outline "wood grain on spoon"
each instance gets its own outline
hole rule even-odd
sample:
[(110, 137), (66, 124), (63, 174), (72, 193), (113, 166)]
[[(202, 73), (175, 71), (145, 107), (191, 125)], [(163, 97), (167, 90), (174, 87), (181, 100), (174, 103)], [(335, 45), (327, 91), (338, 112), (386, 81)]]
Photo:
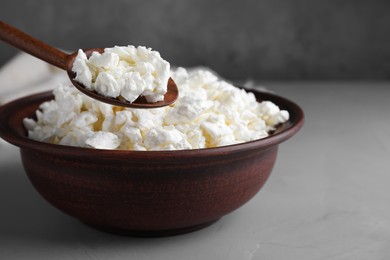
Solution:
[[(152, 103), (148, 103), (144, 97), (141, 97), (131, 103), (122, 99), (108, 97), (101, 95), (96, 92), (88, 90), (81, 84), (74, 80), (75, 74), (72, 70), (74, 60), (77, 56), (77, 52), (70, 54), (61, 51), (7, 24), (0, 20), (0, 39), (15, 47), (55, 66), (67, 71), (69, 77), (74, 86), (82, 92), (87, 95), (102, 102), (117, 106), (121, 106), (135, 108), (156, 108), (171, 105), (178, 97), (178, 90), (176, 85), (172, 78), (169, 79), (167, 85), (167, 92), (164, 96), (164, 100), (159, 102)], [(93, 48), (84, 51), (87, 55), (91, 55), (95, 51), (102, 53), (104, 49), (102, 48)]]

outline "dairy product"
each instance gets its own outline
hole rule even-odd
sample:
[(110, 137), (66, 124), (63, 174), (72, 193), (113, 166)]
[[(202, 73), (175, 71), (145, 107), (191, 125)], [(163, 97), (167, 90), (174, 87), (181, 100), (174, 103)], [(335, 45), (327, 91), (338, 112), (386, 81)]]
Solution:
[(102, 54), (95, 52), (88, 58), (82, 50), (79, 50), (74, 62), (72, 69), (76, 74), (75, 80), (82, 84), (89, 90), (95, 91), (101, 95), (114, 98), (121, 97), (127, 101), (132, 102), (140, 96), (145, 96), (148, 102), (152, 102), (162, 101), (167, 90), (167, 85), (170, 73), (170, 64), (162, 58), (158, 52), (142, 46), (137, 47), (131, 45), (127, 46), (116, 46), (112, 48), (105, 48)]
[(134, 109), (114, 106), (91, 99), (71, 86), (62, 85), (54, 90), (55, 99), (42, 104), (36, 113), (37, 120), (25, 119), (24, 123), (30, 138), (37, 140), (56, 144), (105, 149), (152, 150), (175, 150), (208, 148), (245, 142), (266, 137), (275, 126), (288, 120), (290, 114), (269, 101), (257, 102), (253, 93), (248, 93), (220, 79), (208, 70), (202, 69), (189, 70), (182, 68), (178, 68), (170, 72), (179, 89), (180, 96), (174, 104), (166, 107), (151, 109)]

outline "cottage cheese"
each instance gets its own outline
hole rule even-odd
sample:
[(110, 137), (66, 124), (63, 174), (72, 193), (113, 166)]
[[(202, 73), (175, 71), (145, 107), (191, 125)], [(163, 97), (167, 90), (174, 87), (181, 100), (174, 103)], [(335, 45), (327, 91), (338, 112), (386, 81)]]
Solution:
[(37, 140), (56, 144), (104, 149), (153, 150), (175, 150), (208, 148), (245, 142), (266, 137), (275, 126), (288, 120), (289, 112), (280, 109), (270, 101), (257, 102), (254, 95), (237, 88), (227, 82), (220, 79), (208, 70), (201, 69), (189, 70), (179, 68), (170, 72), (171, 76), (178, 85), (180, 96), (172, 106), (153, 109), (134, 109), (114, 106), (94, 100), (86, 96), (71, 86), (60, 86), (54, 90), (55, 99), (42, 104), (36, 114), (38, 120), (28, 119), (23, 120), (30, 138)]
[(82, 84), (89, 90), (95, 91), (101, 95), (114, 98), (121, 97), (130, 102), (132, 102), (140, 96), (145, 96), (148, 102), (152, 102), (162, 101), (167, 90), (167, 85), (170, 74), (170, 65), (167, 61), (163, 60), (158, 52), (142, 46), (137, 47), (129, 45), (130, 46), (116, 46), (112, 48), (105, 48), (102, 54), (95, 52), (88, 58), (82, 50), (79, 50), (73, 65), (72, 71), (76, 73), (75, 80)]

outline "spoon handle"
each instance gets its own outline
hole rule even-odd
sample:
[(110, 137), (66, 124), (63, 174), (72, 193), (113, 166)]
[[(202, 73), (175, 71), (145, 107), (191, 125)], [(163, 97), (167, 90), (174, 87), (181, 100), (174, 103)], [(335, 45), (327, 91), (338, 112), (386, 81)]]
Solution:
[(62, 69), (67, 70), (67, 60), (69, 55), (51, 46), (46, 44), (15, 28), (7, 24), (0, 20), (0, 39), (5, 42), (19, 49), (32, 55), (53, 65)]

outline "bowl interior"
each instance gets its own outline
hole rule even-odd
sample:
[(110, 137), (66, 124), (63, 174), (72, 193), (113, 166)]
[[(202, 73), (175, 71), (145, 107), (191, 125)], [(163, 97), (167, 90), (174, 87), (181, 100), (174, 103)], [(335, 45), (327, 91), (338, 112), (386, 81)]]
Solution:
[[(53, 99), (53, 94), (49, 91), (28, 96), (13, 101), (0, 107), (0, 122), (3, 122), (0, 126), (0, 136), (11, 143), (22, 148), (27, 147), (31, 148), (38, 145), (42, 145), (46, 147), (66, 147), (63, 146), (40, 142), (32, 140), (27, 137), (27, 132), (23, 124), (23, 119), (27, 117), (30, 118), (36, 118), (35, 112), (43, 102)], [(301, 127), (304, 121), (304, 114), (301, 108), (293, 102), (287, 99), (270, 93), (262, 92), (255, 90), (249, 90), (253, 92), (259, 102), (267, 100), (271, 101), (280, 107), (280, 109), (288, 110), (290, 117), (288, 121), (278, 126), (270, 135), (271, 136), (262, 139), (239, 144), (225, 146), (213, 148), (189, 150), (185, 152), (200, 150), (225, 150), (231, 147), (241, 148), (253, 146), (257, 147), (262, 146), (268, 146), (280, 143), (295, 134)], [(175, 151), (148, 151), (148, 153), (166, 153), (173, 152)], [(87, 149), (89, 148), (72, 147), (66, 146), (70, 149)], [(127, 151), (125, 152), (142, 153), (142, 151)], [(109, 152), (119, 152), (119, 150), (113, 151)]]

